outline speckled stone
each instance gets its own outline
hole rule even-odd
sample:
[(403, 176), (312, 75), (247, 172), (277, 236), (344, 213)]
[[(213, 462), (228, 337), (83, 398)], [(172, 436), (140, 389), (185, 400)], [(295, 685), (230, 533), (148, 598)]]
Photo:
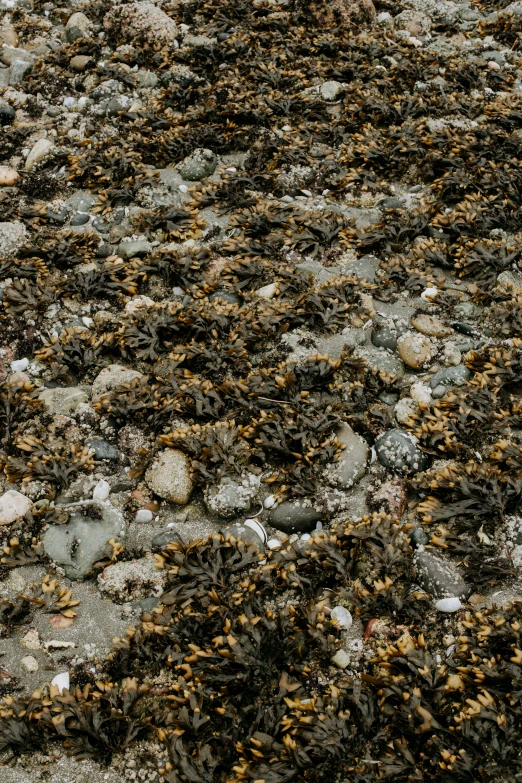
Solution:
[(414, 566), (422, 587), (435, 599), (450, 597), (466, 598), (471, 590), (453, 564), (428, 550), (421, 545), (417, 549), (414, 556)]
[(368, 445), (364, 439), (353, 431), (349, 424), (343, 423), (337, 435), (337, 440), (345, 447), (341, 453), (339, 461), (329, 466), (325, 472), (325, 478), (331, 486), (335, 486), (341, 489), (348, 489), (361, 479), (365, 472), (369, 451)]
[(184, 453), (175, 449), (166, 449), (158, 455), (157, 459), (147, 471), (145, 477), (146, 483), (154, 493), (171, 502), (182, 505), (188, 503), (193, 487), (193, 483), (190, 477), (190, 461)]
[(440, 338), (448, 336), (452, 333), (452, 329), (446, 325), (439, 319), (424, 313), (418, 315), (411, 318), (411, 323), (417, 331), (425, 335)]
[(316, 524), (322, 518), (322, 511), (314, 506), (310, 501), (303, 499), (299, 500), (286, 501), (277, 506), (271, 511), (270, 518), (270, 523), (274, 528), (287, 532), (308, 532), (314, 529)]
[(426, 465), (426, 457), (418, 447), (417, 442), (413, 435), (399, 429), (391, 429), (378, 437), (375, 443), (376, 452), (380, 462), (386, 467), (402, 473), (414, 473), (423, 470)]
[(398, 353), (403, 362), (409, 367), (413, 369), (420, 369), (427, 366), (431, 362), (432, 356), (432, 346), (430, 341), (425, 336), (409, 333), (398, 338), (397, 345)]

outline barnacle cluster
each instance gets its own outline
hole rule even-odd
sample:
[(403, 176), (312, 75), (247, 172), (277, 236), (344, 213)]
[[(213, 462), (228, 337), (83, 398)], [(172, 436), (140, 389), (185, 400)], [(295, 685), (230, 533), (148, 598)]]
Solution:
[[(171, 43), (168, 24), (158, 38), (147, 24), (138, 37), (139, 5), (95, 0), (85, 5), (92, 23), (109, 32), (114, 49), (86, 33), (39, 57), (22, 83), (28, 97), (17, 125), (0, 125), (0, 161), (22, 154), (33, 123), (67, 91), (77, 104), (110, 82), (139, 98), (111, 112), (94, 107), (71, 137), (65, 121), (51, 155), (0, 194), (1, 219), (17, 226), (24, 239), (0, 260), (0, 359), (30, 356), (34, 373), (0, 371), (0, 467), (4, 483), (36, 488), (32, 508), (4, 541), (0, 572), (46, 561), (41, 539), (46, 527), (69, 522), (59, 495), (96, 468), (93, 452), (76, 423), (81, 420), (101, 434), (137, 424), (147, 434), (146, 445), (133, 452), (128, 481), (141, 480), (163, 448), (176, 449), (190, 458), (192, 481), (200, 488), (250, 472), (269, 485), (275, 503), (297, 499), (320, 504), (318, 481), (343, 454), (339, 425), (347, 424), (370, 445), (395, 424), (388, 400), (405, 392), (404, 381), (356, 349), (380, 307), (411, 299), (464, 335), (461, 351), (467, 379), (417, 406), (404, 422), (429, 466), (404, 480), (410, 497), (407, 512), (356, 516), (323, 503), (323, 528), (268, 552), (224, 534), (161, 546), (155, 561), (167, 578), (160, 605), (143, 615), (93, 673), (79, 663), (71, 673), (71, 691), (43, 688), (27, 696), (1, 691), (0, 746), (3, 761), (62, 742), (71, 754), (109, 764), (133, 745), (155, 738), (166, 756), (158, 774), (170, 783), (284, 783), (288, 781), (517, 781), (521, 773), (522, 603), (475, 603), (441, 620), (415, 574), (412, 531), (422, 529), (427, 549), (458, 565), (475, 594), (512, 584), (517, 575), (505, 534), (506, 516), (521, 513), (522, 466), (521, 165), (522, 92), (519, 85), (521, 17), (483, 0), (479, 25), (462, 31), (456, 20), (436, 23), (448, 46), (419, 45), (386, 24), (386, 14), (410, 10), (411, 2), (371, 1), (171, 0), (151, 7), (203, 37), (179, 48)], [(88, 386), (110, 363), (134, 368), (133, 378), (97, 395), (81, 412), (60, 422), (48, 415), (42, 391)], [(37, 606), (72, 617), (73, 595), (50, 578), (29, 593), (0, 601), (0, 623), (5, 637)], [(163, 177), (202, 147), (227, 162), (213, 175), (165, 197)], [(91, 224), (80, 232), (53, 208), (73, 188), (91, 192)], [(329, 614), (338, 605), (347, 608), (366, 633), (357, 651)], [(23, 40), (47, 4), (34, 0), (32, 11), (17, 7), (10, 17)], [(492, 68), (480, 55), (484, 39), (502, 45), (505, 69)], [(122, 544), (111, 538), (94, 571), (124, 556)], [(46, 11), (55, 24), (67, 21), (67, 8)], [(140, 78), (150, 73), (159, 75), (149, 97)], [(323, 96), (320, 85), (339, 84), (334, 100)], [(319, 346), (347, 334), (336, 353)], [(85, 71), (73, 71), (71, 60), (88, 56)], [(361, 274), (359, 263), (369, 258), (375, 274)], [(461, 35), (476, 56), (464, 58)], [(474, 323), (461, 323), (463, 309)]]

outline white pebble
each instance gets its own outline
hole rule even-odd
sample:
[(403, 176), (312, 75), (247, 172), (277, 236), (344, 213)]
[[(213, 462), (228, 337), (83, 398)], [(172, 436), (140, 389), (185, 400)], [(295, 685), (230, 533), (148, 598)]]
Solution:
[(90, 328), (94, 323), (93, 319), (87, 316), (83, 316), (81, 320), (87, 328)]
[(462, 605), (460, 599), (456, 597), (451, 597), (445, 598), (436, 601), (435, 606), (439, 611), (448, 613), (452, 613), (457, 611), (462, 608)]
[(276, 501), (274, 496), (273, 495), (269, 495), (264, 501), (263, 506), (264, 504), (264, 508), (269, 509), (273, 507), (275, 505)]
[(280, 548), (282, 545), (281, 541), (278, 541), (280, 540), (273, 538), (275, 539), (270, 539), (267, 543), (267, 547), (272, 550)]
[(286, 125), (282, 127), (282, 129), (284, 132), (288, 132), (292, 130), (291, 126), (287, 125)]
[(306, 533), (301, 536), (301, 540), (307, 541), (310, 540), (311, 537), (310, 534)]
[(73, 97), (65, 97), (63, 101), (63, 105), (68, 108), (69, 107), (71, 107), (75, 102), (75, 98)]
[(350, 628), (353, 622), (353, 619), (351, 614), (344, 606), (338, 605), (333, 608), (330, 617), (331, 619), (336, 621), (338, 625), (342, 628), (346, 630)]
[(94, 488), (93, 493), (93, 499), (97, 501), (103, 502), (109, 497), (110, 491), (110, 486), (107, 481), (102, 479), (98, 482)]
[(236, 173), (237, 169), (234, 167), (229, 167), (225, 169), (227, 170), (225, 171), (232, 173)]
[(313, 195), (311, 191), (304, 189), (301, 190), (301, 191), (304, 195), (308, 197), (312, 197)]
[(184, 289), (178, 286), (176, 288), (175, 286), (172, 290), (174, 296), (183, 296), (185, 293)]
[(51, 682), (51, 685), (58, 687), (60, 694), (62, 694), (64, 689), (70, 690), (70, 677), (68, 672), (64, 672), (59, 674), (55, 676)]
[(274, 297), (277, 293), (278, 289), (275, 283), (271, 283), (256, 290), (255, 292), (255, 296), (262, 298), (270, 299)]
[(151, 510), (147, 509), (141, 509), (136, 512), (135, 521), (142, 523), (150, 522), (153, 518), (153, 514)]
[(323, 529), (323, 525), (321, 521), (317, 521), (315, 529), (318, 530), (319, 530)]
[(180, 185), (179, 186), (179, 190), (184, 193), (187, 193), (188, 191), (188, 186), (182, 184)]
[(431, 298), (435, 297), (439, 290), (435, 287), (431, 287), (426, 289), (422, 292), (420, 296), (425, 300), (429, 301)]
[(29, 359), (25, 357), (22, 359), (13, 361), (11, 364), (11, 370), (14, 372), (23, 372), (28, 368), (29, 364)]
[(25, 656), (20, 660), (20, 664), (23, 669), (29, 673), (33, 673), (37, 671), (39, 667), (36, 659), (32, 656)]

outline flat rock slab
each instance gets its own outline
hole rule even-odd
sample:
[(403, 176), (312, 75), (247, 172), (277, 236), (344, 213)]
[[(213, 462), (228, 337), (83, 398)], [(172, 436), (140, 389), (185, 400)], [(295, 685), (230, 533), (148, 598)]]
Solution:
[(43, 542), (46, 553), (54, 562), (64, 567), (67, 576), (74, 580), (82, 580), (87, 576), (95, 562), (101, 558), (110, 539), (115, 538), (121, 542), (125, 535), (126, 527), (123, 516), (119, 510), (111, 506), (93, 501), (86, 501), (76, 505), (68, 522), (64, 525), (51, 525), (44, 534)]

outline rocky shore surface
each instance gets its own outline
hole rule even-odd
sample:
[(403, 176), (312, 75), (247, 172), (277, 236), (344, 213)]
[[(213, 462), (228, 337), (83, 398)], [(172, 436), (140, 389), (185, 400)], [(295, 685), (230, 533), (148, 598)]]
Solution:
[(439, 0), (156, 0), (149, 2), (0, 0), (0, 779), (2, 783), (136, 781), (179, 783), (376, 783), (381, 780), (456, 783), (520, 780), (522, 645), (522, 3)]

